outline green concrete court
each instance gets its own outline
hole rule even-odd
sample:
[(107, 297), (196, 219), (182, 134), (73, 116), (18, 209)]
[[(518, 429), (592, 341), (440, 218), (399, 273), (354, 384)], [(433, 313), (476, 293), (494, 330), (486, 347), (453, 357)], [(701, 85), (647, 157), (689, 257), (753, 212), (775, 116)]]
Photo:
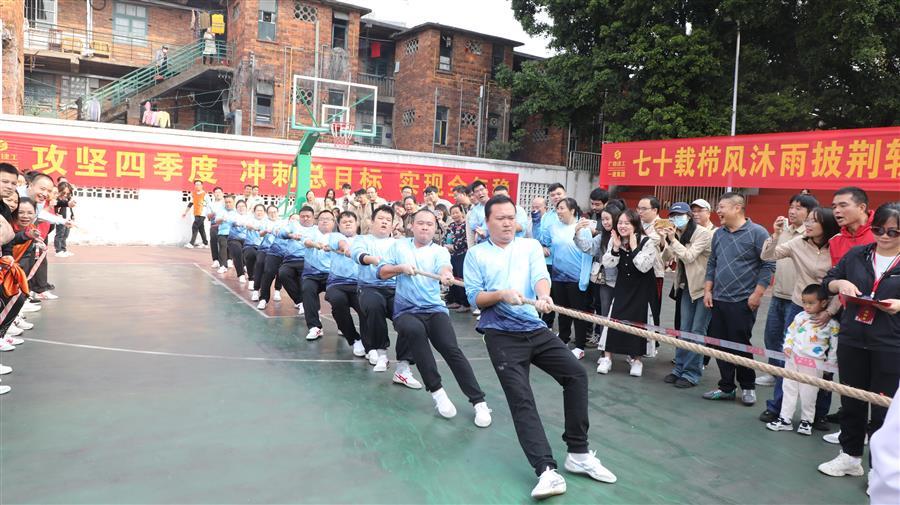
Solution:
[[(70, 259), (51, 258), (50, 277), (61, 297), (30, 317), (37, 327), (24, 335), (29, 342), (0, 358), (16, 370), (2, 380), (14, 389), (0, 400), (0, 503), (527, 503), (535, 478), (519, 446), (503, 395), (469, 315), (453, 314), (456, 331), (493, 408), (494, 425), (482, 430), (472, 424), (472, 411), (445, 367), (445, 386), (460, 412), (453, 421), (437, 417), (429, 394), (390, 384), (390, 374), (375, 374), (367, 363), (353, 357), (331, 320), (325, 319), (326, 338), (309, 344), (301, 338), (307, 332), (301, 318), (263, 315), (234, 294), (244, 295), (230, 272), (224, 286), (209, 271), (208, 251), (167, 248), (79, 248)], [(819, 431), (812, 437), (770, 432), (756, 418), (763, 408), (708, 402), (699, 397), (719, 376), (712, 365), (699, 388), (678, 391), (660, 380), (670, 369), (671, 349), (664, 348), (656, 359), (646, 361), (643, 378), (629, 377), (627, 364), (617, 358), (610, 376), (594, 373), (597, 350), (590, 350), (584, 364), (590, 371), (591, 446), (620, 480), (611, 486), (567, 473), (568, 493), (547, 503), (754, 503), (805, 504), (866, 502), (864, 478), (828, 478), (816, 472), (816, 465), (837, 455), (837, 447), (823, 442)], [(550, 378), (535, 370), (532, 381), (548, 435), (560, 464), (564, 456), (561, 388)], [(760, 344), (766, 305), (762, 306), (756, 327)], [(667, 301), (664, 323), (671, 325), (671, 301)], [(761, 398), (771, 394), (771, 388), (760, 388)]]

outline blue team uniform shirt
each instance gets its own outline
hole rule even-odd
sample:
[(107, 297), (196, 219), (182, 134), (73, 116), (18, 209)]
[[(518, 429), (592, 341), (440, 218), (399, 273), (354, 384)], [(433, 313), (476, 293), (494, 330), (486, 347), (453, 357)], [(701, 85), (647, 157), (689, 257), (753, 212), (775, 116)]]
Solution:
[(364, 265), (359, 263), (359, 258), (362, 253), (383, 258), (395, 240), (393, 237), (377, 238), (374, 235), (368, 234), (360, 236), (355, 240), (351, 250), (351, 258), (359, 265), (358, 274), (358, 284), (362, 287), (383, 287), (394, 288), (396, 285), (396, 278), (384, 280), (377, 277), (377, 267), (374, 265)]
[[(560, 222), (555, 209), (550, 209), (542, 217), (540, 223), (540, 229), (537, 233), (533, 233), (534, 237), (539, 240), (542, 246), (550, 248), (551, 243), (549, 231), (552, 226)], [(551, 256), (547, 256), (545, 259), (545, 264), (550, 265), (552, 261)]]
[[(303, 275), (321, 275), (328, 274), (331, 269), (331, 253), (315, 248), (308, 248), (306, 254), (303, 272)], [(330, 234), (324, 234), (317, 228), (304, 239), (319, 243), (327, 243), (327, 236)]]
[[(514, 289), (520, 292), (527, 298), (536, 298), (534, 287), (542, 279), (550, 280), (544, 261), (542, 246), (537, 240), (526, 238), (516, 238), (503, 249), (489, 240), (468, 250), (464, 265), (464, 276), (468, 301), (474, 306), (478, 293), (510, 289)], [(478, 324), (478, 329), (492, 329), (510, 332), (534, 331), (546, 327), (533, 306), (525, 304), (517, 306), (501, 302), (482, 311), (481, 319)]]
[(218, 226), (217, 236), (228, 236), (230, 233), (233, 221), (239, 215), (236, 210), (224, 210), (224, 206), (222, 211), (216, 213), (215, 218), (217, 220), (221, 219), (223, 220)]
[(333, 232), (327, 236), (328, 243), (332, 250), (331, 255), (331, 269), (327, 281), (327, 285), (356, 285), (358, 282), (359, 266), (352, 258), (336, 252), (339, 249), (341, 240), (347, 242), (351, 251), (355, 242), (360, 236), (348, 237), (339, 232)]
[[(423, 276), (410, 276), (402, 274), (395, 277), (397, 281), (394, 302), (394, 317), (409, 313), (450, 313), (441, 298), (440, 282)], [(416, 247), (413, 238), (396, 239), (387, 252), (378, 268), (379, 273), (384, 265), (411, 264), (421, 271), (437, 274), (445, 267), (451, 267), (450, 255), (447, 249), (432, 242), (425, 246)]]
[[(551, 279), (556, 282), (578, 282), (580, 289), (586, 290), (589, 277), (592, 259), (591, 255), (582, 252), (575, 244), (574, 239), (576, 223), (567, 225), (558, 220), (551, 223), (548, 230), (551, 246), (550, 245), (552, 266)], [(589, 233), (587, 229), (581, 231)]]
[(485, 240), (475, 233), (475, 228), (480, 227), (487, 233), (485, 213), (485, 206), (479, 203), (472, 207), (467, 215), (467, 224), (469, 229), (475, 236), (475, 244), (479, 243)]
[(525, 238), (531, 218), (527, 211), (523, 208), (517, 205), (516, 206), (516, 223), (521, 226), (522, 230), (515, 234), (516, 237)]
[[(283, 244), (284, 252), (284, 261), (287, 262), (305, 260), (307, 249), (303, 243), (307, 239), (314, 233), (319, 232), (316, 226), (303, 227), (299, 222), (289, 222), (287, 226), (283, 227), (280, 232), (279, 237), (288, 240)], [(297, 240), (288, 237), (292, 234), (299, 234), (301, 238)]]
[[(259, 230), (247, 228), (246, 231), (245, 244), (244, 242), (245, 247), (252, 246), (259, 248), (263, 238), (260, 234)], [(257, 228), (261, 228), (265, 226), (267, 219), (259, 219), (253, 218), (252, 222)]]

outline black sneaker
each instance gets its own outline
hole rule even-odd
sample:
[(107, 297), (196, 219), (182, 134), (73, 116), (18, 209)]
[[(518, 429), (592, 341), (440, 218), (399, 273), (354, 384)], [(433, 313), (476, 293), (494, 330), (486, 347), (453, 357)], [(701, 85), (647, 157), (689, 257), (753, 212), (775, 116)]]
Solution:
[(767, 409), (759, 416), (759, 420), (765, 423), (769, 423), (775, 421), (778, 417), (780, 415)]
[(839, 424), (840, 422), (840, 414), (841, 410), (840, 409), (834, 413), (826, 415), (825, 418), (829, 423), (835, 424)]
[(674, 384), (674, 387), (684, 389), (694, 387), (697, 385), (683, 378), (678, 378)]
[(827, 417), (822, 417), (815, 420), (812, 424), (812, 429), (819, 431), (830, 431), (831, 429), (830, 424), (827, 419)]
[(664, 382), (669, 384), (673, 384), (680, 378), (674, 374), (669, 373), (671, 374), (666, 375), (663, 380)]

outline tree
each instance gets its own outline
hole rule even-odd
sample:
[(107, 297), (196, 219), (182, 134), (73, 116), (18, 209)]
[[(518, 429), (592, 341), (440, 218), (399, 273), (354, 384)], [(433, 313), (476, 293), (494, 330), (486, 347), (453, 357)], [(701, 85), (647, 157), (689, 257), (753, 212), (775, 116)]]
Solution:
[(518, 120), (537, 113), (553, 124), (583, 126), (595, 123), (602, 112), (608, 140), (640, 140), (729, 134), (730, 128), (735, 39), (740, 26), (741, 46), (737, 134), (900, 124), (900, 29), (900, 4), (895, 0), (822, 0), (815, 2), (785, 2), (777, 0), (512, 0), (514, 13), (528, 33), (548, 36), (557, 55), (542, 61), (525, 62), (519, 72), (503, 71), (499, 77), (520, 100), (513, 112)]

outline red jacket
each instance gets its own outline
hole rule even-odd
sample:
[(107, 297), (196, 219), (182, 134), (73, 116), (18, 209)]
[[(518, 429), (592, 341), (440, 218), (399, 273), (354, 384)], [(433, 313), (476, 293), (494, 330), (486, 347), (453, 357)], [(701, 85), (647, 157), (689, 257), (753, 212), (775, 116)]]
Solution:
[(867, 245), (875, 242), (875, 238), (871, 231), (871, 224), (874, 216), (874, 212), (870, 210), (866, 224), (856, 229), (855, 233), (851, 233), (846, 227), (842, 227), (839, 234), (836, 235), (829, 240), (829, 248), (833, 266), (837, 265), (841, 258), (853, 247), (863, 245)]

